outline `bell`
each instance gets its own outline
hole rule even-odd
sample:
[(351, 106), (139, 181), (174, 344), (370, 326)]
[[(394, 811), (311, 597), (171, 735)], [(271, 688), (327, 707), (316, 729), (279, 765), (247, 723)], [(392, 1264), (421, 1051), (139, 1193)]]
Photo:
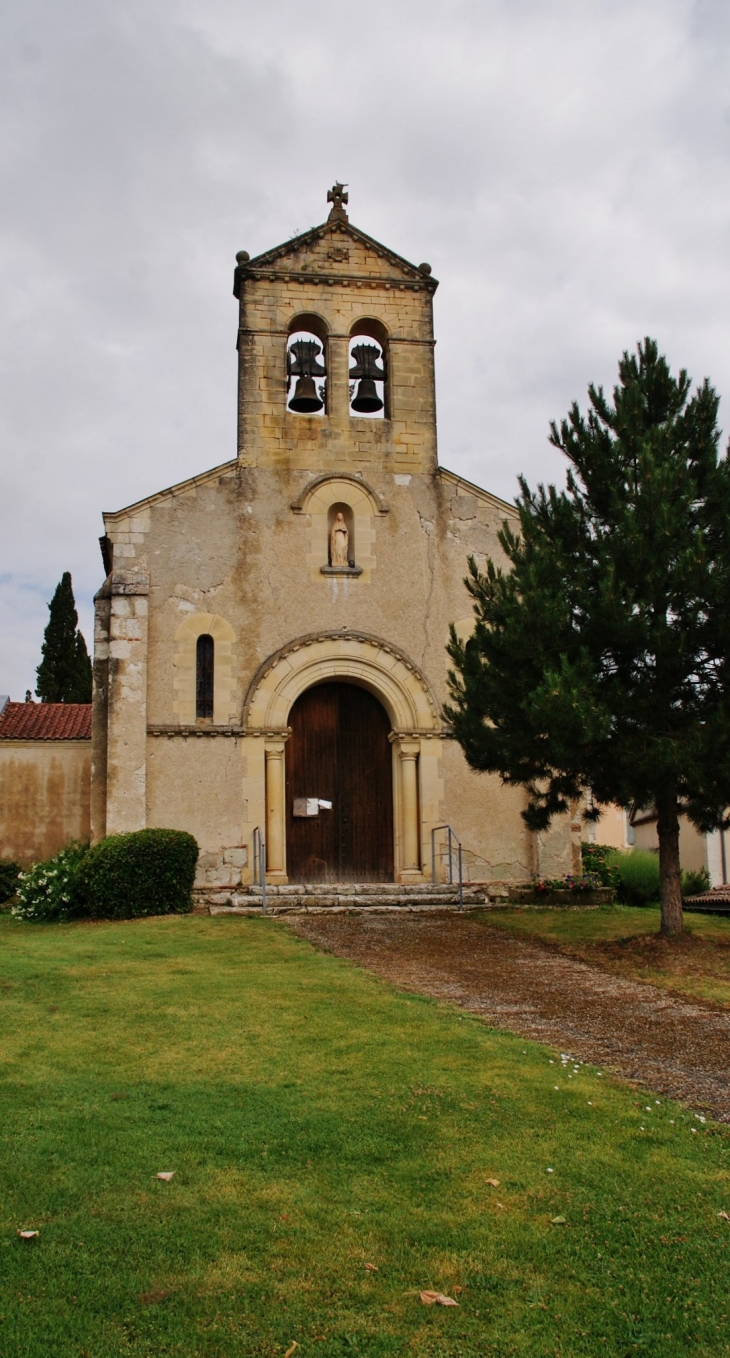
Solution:
[(317, 392), (314, 379), (310, 376), (299, 376), (297, 380), (294, 394), (289, 403), (289, 409), (298, 413), (315, 413), (321, 410), (324, 404)]
[(358, 379), (357, 393), (351, 402), (351, 408), (360, 413), (375, 413), (383, 409), (384, 402), (377, 394), (376, 381), (384, 381), (386, 376), (384, 363), (381, 368), (378, 363), (382, 352), (374, 345), (361, 344), (353, 348), (352, 357), (355, 362), (349, 373), (350, 378)]
[(372, 378), (364, 377), (359, 381), (356, 394), (351, 403), (353, 410), (364, 413), (374, 413), (382, 409), (384, 403), (377, 393), (375, 382)]
[(314, 377), (326, 376), (326, 369), (317, 359), (322, 350), (320, 345), (315, 340), (298, 340), (292, 344), (287, 353), (287, 377), (297, 376), (295, 391), (288, 408), (296, 413), (315, 413), (321, 410), (324, 404), (315, 385)]

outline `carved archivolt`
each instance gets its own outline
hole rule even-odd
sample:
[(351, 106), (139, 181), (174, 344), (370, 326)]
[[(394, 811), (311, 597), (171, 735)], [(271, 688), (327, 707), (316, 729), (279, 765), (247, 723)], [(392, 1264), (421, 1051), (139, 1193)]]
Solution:
[(264, 662), (253, 679), (245, 700), (242, 720), (245, 731), (251, 735), (286, 730), (290, 709), (301, 693), (316, 683), (340, 679), (358, 683), (373, 693), (385, 707), (395, 732), (411, 732), (429, 736), (441, 735), (438, 704), (425, 677), (403, 651), (380, 638), (359, 632), (318, 632), (292, 641)]
[[(293, 512), (311, 512), (311, 501), (314, 496), (327, 506), (344, 497), (340, 492), (343, 487), (349, 487), (351, 494), (359, 490), (369, 499), (372, 513), (383, 514), (388, 513), (388, 507), (377, 491), (360, 476), (347, 472), (331, 473), (327, 472), (313, 478), (307, 485), (292, 505)], [(336, 494), (331, 493), (332, 489), (338, 489)], [(333, 482), (337, 483), (336, 487), (330, 486)]]

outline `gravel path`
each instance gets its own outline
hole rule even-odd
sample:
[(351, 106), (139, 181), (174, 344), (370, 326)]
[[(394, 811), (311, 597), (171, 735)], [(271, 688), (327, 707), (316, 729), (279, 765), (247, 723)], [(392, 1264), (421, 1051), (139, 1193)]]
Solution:
[(514, 935), (468, 915), (321, 915), (289, 916), (288, 927), (322, 949), (350, 959), (403, 988), (445, 1000), (483, 1016), (492, 1025), (534, 1039), (615, 1072), (650, 1089), (705, 1110), (723, 1122), (730, 1122), (730, 1015), (708, 1003), (683, 998), (650, 985), (624, 979), (565, 956), (537, 941)]

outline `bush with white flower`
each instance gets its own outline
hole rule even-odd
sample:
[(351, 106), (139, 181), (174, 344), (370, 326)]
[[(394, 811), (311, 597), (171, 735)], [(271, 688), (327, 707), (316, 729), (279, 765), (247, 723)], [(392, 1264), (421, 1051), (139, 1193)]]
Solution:
[(62, 921), (84, 913), (84, 900), (79, 885), (79, 869), (89, 850), (87, 844), (71, 843), (52, 858), (34, 865), (26, 872), (20, 874), (12, 914), (19, 919), (43, 922)]

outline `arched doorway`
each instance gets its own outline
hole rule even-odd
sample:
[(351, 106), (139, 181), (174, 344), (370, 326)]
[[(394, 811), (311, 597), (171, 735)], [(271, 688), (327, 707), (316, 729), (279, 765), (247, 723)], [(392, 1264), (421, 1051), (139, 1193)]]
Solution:
[[(392, 748), (389, 741), (390, 721), (380, 702), (365, 688), (346, 682), (326, 682), (308, 689), (296, 700), (289, 714), (290, 737), (286, 745), (286, 809), (287, 871), (290, 882), (335, 881), (392, 881), (394, 877)], [(331, 807), (321, 807), (320, 802), (331, 802)]]

